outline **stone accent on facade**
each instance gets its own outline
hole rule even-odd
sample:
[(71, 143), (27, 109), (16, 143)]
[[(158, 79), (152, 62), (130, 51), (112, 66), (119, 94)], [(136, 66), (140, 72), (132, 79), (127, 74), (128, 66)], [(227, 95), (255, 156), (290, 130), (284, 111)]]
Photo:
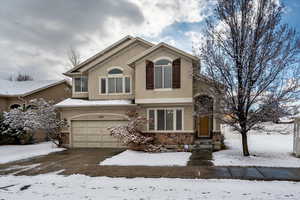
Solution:
[(178, 145), (193, 144), (195, 139), (195, 133), (176, 133), (172, 132), (174, 133), (147, 133), (150, 135), (154, 137), (155, 139), (155, 141), (154, 142), (158, 144), (169, 145)]

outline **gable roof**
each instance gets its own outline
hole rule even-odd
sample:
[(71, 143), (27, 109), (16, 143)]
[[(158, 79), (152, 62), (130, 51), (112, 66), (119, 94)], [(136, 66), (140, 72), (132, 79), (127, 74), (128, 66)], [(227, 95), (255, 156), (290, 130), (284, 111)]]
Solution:
[(51, 80), (31, 81), (12, 81), (0, 79), (0, 96), (10, 97), (21, 96), (27, 96), (29, 95), (43, 90), (60, 84), (65, 83), (71, 86), (71, 84), (66, 80)]
[[(69, 75), (73, 73), (76, 73), (76, 71), (88, 64), (97, 59), (99, 59), (98, 63), (103, 62), (101, 61), (106, 60), (103, 58), (102, 60), (98, 58), (101, 58), (105, 54), (111, 50), (115, 48), (128, 41), (131, 41), (121, 49), (119, 50), (121, 50), (138, 41), (151, 47), (155, 45), (141, 38), (137, 37), (133, 37), (128, 35), (129, 36), (127, 36), (116, 42), (111, 45), (93, 56), (89, 58), (75, 67), (63, 74), (65, 75)], [(88, 69), (92, 67), (92, 66), (88, 68)]]
[(137, 61), (150, 54), (160, 48), (163, 47), (168, 49), (179, 54), (189, 58), (195, 61), (199, 61), (199, 58), (193, 55), (179, 49), (163, 42), (160, 43), (147, 50), (133, 58), (129, 60), (128, 65), (131, 65)]

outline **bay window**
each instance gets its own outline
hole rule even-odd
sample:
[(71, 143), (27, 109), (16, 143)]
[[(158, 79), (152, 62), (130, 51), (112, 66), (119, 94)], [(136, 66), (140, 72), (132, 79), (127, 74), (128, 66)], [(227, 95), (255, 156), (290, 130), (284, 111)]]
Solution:
[(178, 131), (183, 130), (183, 109), (181, 108), (165, 108), (159, 109), (161, 108), (157, 109), (149, 109), (148, 112), (148, 130), (151, 131)]
[(80, 76), (82, 77), (78, 77), (74, 78), (75, 92), (87, 92), (88, 90), (88, 80), (86, 76)]

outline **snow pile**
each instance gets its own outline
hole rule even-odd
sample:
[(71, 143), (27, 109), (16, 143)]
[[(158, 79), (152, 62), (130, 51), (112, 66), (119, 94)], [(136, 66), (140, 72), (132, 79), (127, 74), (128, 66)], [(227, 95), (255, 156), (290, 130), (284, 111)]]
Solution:
[(278, 199), (282, 200), (287, 199), (300, 199), (300, 183), (292, 182), (286, 182), (270, 181), (266, 182), (262, 181), (223, 180), (225, 179), (216, 180), (194, 179), (144, 178), (136, 178), (130, 179), (124, 178), (90, 177), (82, 175), (77, 175), (65, 176), (50, 174), (36, 176), (6, 176), (0, 177), (0, 187), (10, 186), (0, 191), (1, 199), (9, 199), (20, 200), (29, 199), (33, 200), (38, 199), (48, 200), (59, 199), (73, 199), (71, 200), (88, 199), (92, 200), (100, 199), (111, 200), (124, 199), (139, 200), (143, 199), (152, 200), (164, 200), (168, 199), (179, 200), (187, 199), (191, 200), (202, 199), (228, 199), (232, 200), (251, 199), (258, 199), (271, 200)]
[(69, 98), (55, 105), (55, 107), (70, 107), (79, 106), (83, 107), (88, 106), (106, 106), (131, 105), (135, 105), (133, 104), (132, 104), (131, 100), (91, 100), (75, 99)]
[(110, 158), (106, 159), (99, 164), (102, 165), (109, 165), (130, 166), (186, 166), (187, 163), (191, 154), (190, 152), (178, 152), (156, 153), (149, 153), (137, 151), (127, 150), (117, 155)]
[(37, 144), (29, 145), (6, 145), (0, 146), (0, 164), (6, 163), (18, 160), (25, 159), (37, 156), (46, 155), (53, 152), (56, 152), (66, 150), (63, 148), (56, 148), (54, 144), (51, 142), (46, 142)]
[(300, 167), (300, 159), (295, 157), (292, 155), (293, 149), (293, 132), (292, 130), (293, 124), (278, 124), (266, 123), (262, 126), (268, 131), (264, 132), (260, 131), (251, 131), (248, 136), (248, 141), (249, 149), (251, 156), (249, 157), (242, 157), (242, 146), (241, 139), (240, 135), (230, 130), (230, 128), (225, 128), (225, 144), (228, 149), (216, 152), (213, 153), (213, 161), (214, 165), (223, 166), (255, 166), (278, 167)]
[(0, 79), (0, 94), (3, 95), (22, 95), (42, 88), (50, 86), (59, 82), (65, 81), (63, 80), (50, 80), (30, 81), (12, 81)]

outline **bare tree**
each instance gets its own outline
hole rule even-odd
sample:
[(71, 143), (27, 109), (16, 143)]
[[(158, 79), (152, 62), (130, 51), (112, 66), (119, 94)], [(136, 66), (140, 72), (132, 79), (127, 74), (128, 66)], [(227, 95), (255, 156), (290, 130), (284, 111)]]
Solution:
[(67, 53), (69, 64), (71, 67), (75, 67), (81, 63), (81, 56), (79, 52), (80, 51), (78, 51), (73, 47), (71, 46), (69, 49), (68, 53)]
[(19, 74), (15, 77), (11, 75), (8, 79), (10, 81), (30, 81), (34, 80), (32, 76), (25, 73), (17, 73)]
[[(230, 121), (223, 117), (219, 119), (233, 127), (242, 135), (243, 153), (244, 156), (250, 156), (247, 141), (247, 133), (262, 121), (266, 113), (264, 109), (259, 105), (266, 99), (271, 99), (271, 102), (276, 104), (285, 103), (297, 97), (297, 88), (299, 88), (299, 67), (295, 64), (298, 62), (297, 57), (300, 51), (300, 42), (295, 30), (290, 28), (285, 24), (281, 24), (281, 17), (284, 7), (281, 5), (276, 4), (274, 0), (218, 0), (214, 11), (214, 15), (206, 21), (205, 34), (206, 40), (199, 50), (199, 57), (202, 61), (202, 73), (207, 77), (213, 87), (212, 92), (221, 98), (221, 102), (220, 114), (230, 116)], [(203, 78), (203, 75), (196, 73), (195, 78)]]

